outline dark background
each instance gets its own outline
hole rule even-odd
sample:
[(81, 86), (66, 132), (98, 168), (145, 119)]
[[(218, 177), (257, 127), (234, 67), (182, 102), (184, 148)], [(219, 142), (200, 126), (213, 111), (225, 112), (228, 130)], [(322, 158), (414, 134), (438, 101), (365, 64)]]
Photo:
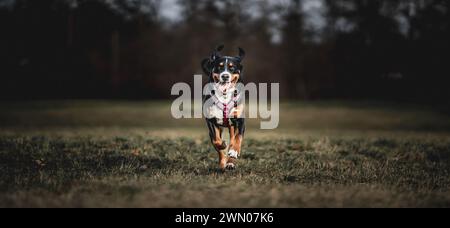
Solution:
[(445, 0), (297, 0), (264, 1), (260, 0), (241, 1), (237, 0), (220, 1), (206, 0), (195, 1), (124, 0), (0, 0), (0, 98), (4, 100), (22, 99), (110, 98), (133, 99), (157, 99), (170, 98), (170, 88), (174, 83), (182, 81), (192, 83), (194, 73), (202, 73), (198, 63), (217, 45), (222, 43), (226, 45), (225, 54), (237, 55), (237, 46), (243, 47), (247, 53), (245, 64), (245, 80), (255, 82), (281, 82), (281, 98), (305, 100), (328, 99), (370, 99), (414, 102), (447, 105), (450, 93), (448, 89), (450, 41), (450, 11), (449, 2)]

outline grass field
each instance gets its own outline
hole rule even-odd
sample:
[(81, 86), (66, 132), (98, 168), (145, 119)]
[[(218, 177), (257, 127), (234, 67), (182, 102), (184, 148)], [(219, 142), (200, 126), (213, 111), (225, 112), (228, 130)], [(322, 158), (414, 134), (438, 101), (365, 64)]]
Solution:
[(0, 111), (0, 207), (450, 207), (450, 115), (435, 108), (401, 104), (388, 104), (377, 102), (316, 102), (312, 103), (286, 102), (281, 105), (280, 128), (269, 131), (259, 130), (258, 120), (249, 120), (241, 158), (237, 170), (224, 172), (217, 170), (217, 156), (208, 140), (207, 131), (203, 120), (175, 120), (170, 117), (170, 102), (82, 101), (43, 101), (39, 102), (1, 102)]

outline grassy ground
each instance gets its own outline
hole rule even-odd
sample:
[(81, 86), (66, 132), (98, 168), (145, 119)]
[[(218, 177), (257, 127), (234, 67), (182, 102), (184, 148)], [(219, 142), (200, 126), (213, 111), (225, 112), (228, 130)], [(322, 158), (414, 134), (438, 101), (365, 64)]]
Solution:
[(393, 104), (345, 102), (307, 103), (290, 102), (281, 104), (280, 126), (277, 130), (265, 131), (258, 129), (259, 120), (250, 120), (238, 169), (223, 173), (217, 170), (217, 156), (209, 143), (203, 120), (175, 120), (170, 117), (170, 104), (166, 102), (48, 101), (44, 102), (2, 102), (0, 109), (0, 206), (5, 207), (450, 207), (450, 116), (429, 107)]

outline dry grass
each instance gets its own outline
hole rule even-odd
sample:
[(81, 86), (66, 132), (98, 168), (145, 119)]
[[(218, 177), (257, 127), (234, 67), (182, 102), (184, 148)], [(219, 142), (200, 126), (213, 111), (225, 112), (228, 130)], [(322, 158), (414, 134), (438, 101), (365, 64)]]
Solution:
[(446, 207), (450, 206), (450, 156), (449, 117), (439, 112), (419, 107), (400, 107), (346, 103), (317, 104), (287, 103), (282, 105), (282, 121), (279, 129), (267, 132), (256, 129), (257, 121), (251, 121), (238, 170), (222, 173), (216, 169), (216, 156), (208, 142), (206, 128), (201, 120), (172, 120), (168, 114), (169, 103), (80, 101), (67, 102), (7, 103), (2, 106), (0, 117), (0, 206), (7, 207)]

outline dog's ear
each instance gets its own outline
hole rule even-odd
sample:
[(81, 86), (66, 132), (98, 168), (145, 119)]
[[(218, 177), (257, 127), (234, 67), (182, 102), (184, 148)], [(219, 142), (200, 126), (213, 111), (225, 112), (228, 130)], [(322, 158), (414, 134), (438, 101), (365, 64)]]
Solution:
[(212, 67), (212, 65), (214, 61), (223, 56), (219, 53), (224, 49), (224, 45), (222, 44), (216, 47), (210, 57), (205, 59), (201, 62), (201, 66), (203, 70), (208, 76), (211, 75)]
[(209, 58), (205, 58), (203, 61), (202, 59), (201, 66), (205, 74), (208, 76), (211, 74), (211, 63)]
[(211, 56), (211, 62), (215, 62), (214, 61), (222, 56), (220, 53), (224, 48), (224, 45), (222, 44), (220, 45), (218, 45), (215, 49)]
[(239, 56), (238, 57), (239, 61), (242, 61), (244, 59), (245, 55), (245, 51), (241, 48), (240, 47), (238, 48), (239, 52)]
[(217, 46), (216, 49), (217, 52), (221, 52), (224, 48), (224, 44), (221, 44)]

